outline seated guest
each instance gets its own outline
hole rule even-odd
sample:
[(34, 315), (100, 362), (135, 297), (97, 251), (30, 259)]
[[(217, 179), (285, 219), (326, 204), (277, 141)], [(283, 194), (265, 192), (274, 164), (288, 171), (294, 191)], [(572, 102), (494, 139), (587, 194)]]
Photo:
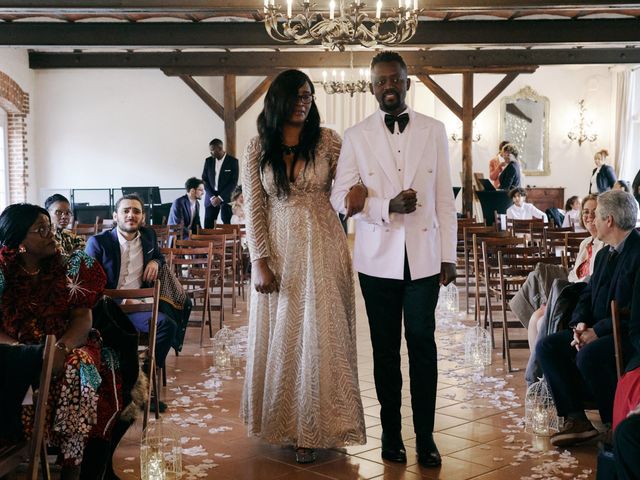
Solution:
[(522, 176), (520, 165), (518, 159), (518, 150), (511, 144), (506, 144), (501, 151), (502, 158), (507, 162), (499, 176), (500, 189), (505, 190), (510, 190), (521, 186)]
[(204, 184), (202, 180), (191, 176), (185, 183), (186, 194), (176, 199), (171, 206), (168, 222), (169, 225), (174, 225), (183, 224), (183, 239), (189, 239), (189, 232), (196, 233), (199, 226), (201, 228), (200, 217), (200, 207), (199, 200), (201, 200), (205, 192)]
[(232, 215), (230, 223), (233, 224), (244, 224), (245, 222), (244, 203), (244, 199), (241, 185), (238, 185), (234, 191), (231, 196), (232, 211), (233, 215)]
[(628, 362), (626, 366), (626, 372), (620, 379), (617, 386), (614, 405), (613, 423), (612, 428), (614, 432), (613, 440), (617, 478), (621, 480), (636, 480), (640, 471), (640, 269), (635, 278), (629, 328), (629, 335), (631, 342), (635, 349), (635, 354)]
[(565, 214), (564, 219), (561, 225), (562, 228), (573, 227), (581, 223), (581, 199), (577, 196), (572, 196), (565, 202)]
[[(570, 445), (595, 437), (598, 433), (586, 417), (583, 402), (586, 393), (592, 395), (597, 404), (602, 422), (606, 424), (612, 421), (614, 395), (616, 387), (616, 373), (610, 302), (616, 300), (622, 313), (628, 312), (631, 304), (634, 278), (640, 266), (640, 235), (635, 229), (638, 206), (632, 195), (619, 191), (611, 191), (599, 195), (595, 221), (598, 238), (609, 245), (596, 255), (593, 275), (582, 292), (571, 317), (570, 326), (573, 330), (565, 330), (545, 337), (536, 345), (536, 354), (552, 393), (558, 414), (566, 418), (563, 429), (551, 437), (551, 443), (556, 446)], [(622, 350), (627, 356), (632, 349), (628, 336), (629, 326), (629, 316), (621, 315)]]
[[(39, 206), (27, 204), (15, 204), (7, 207), (0, 216), (0, 339), (0, 343), (14, 345), (37, 345), (43, 342), (46, 335), (53, 334), (57, 340), (53, 365), (53, 375), (47, 425), (53, 425), (47, 435), (48, 441), (59, 448), (62, 467), (61, 479), (74, 479), (80, 476), (80, 466), (88, 439), (93, 436), (109, 436), (112, 425), (111, 419), (116, 418), (121, 405), (110, 381), (102, 382), (102, 378), (116, 378), (115, 362), (101, 362), (101, 353), (113, 359), (112, 351), (108, 356), (98, 331), (92, 329), (92, 307), (101, 296), (105, 283), (105, 275), (100, 265), (82, 251), (75, 251), (69, 256), (63, 255), (57, 250), (48, 211)], [(22, 418), (25, 430), (29, 433), (33, 420), (33, 407), (23, 407)]]
[(70, 254), (77, 250), (84, 250), (85, 246), (85, 240), (67, 230), (70, 226), (73, 216), (68, 199), (60, 194), (54, 194), (47, 198), (44, 205), (48, 211), (50, 216), (52, 225), (54, 228), (54, 239), (63, 253)]
[(571, 294), (565, 287), (572, 283), (587, 282), (592, 274), (596, 255), (605, 244), (597, 238), (597, 233), (595, 225), (595, 213), (597, 205), (597, 196), (589, 195), (585, 199), (582, 205), (581, 225), (592, 234), (581, 242), (574, 266), (567, 274), (564, 267), (542, 263), (537, 266), (534, 272), (530, 273), (522, 287), (509, 302), (512, 310), (528, 330), (528, 339), (531, 352), (525, 376), (529, 384), (535, 382), (541, 375), (535, 358), (535, 347), (538, 341), (549, 333), (549, 326), (554, 324), (555, 317), (559, 312), (560, 307), (565, 309), (568, 305), (555, 305), (560, 295)]
[(513, 200), (513, 205), (507, 209), (506, 214), (507, 219), (529, 220), (533, 218), (542, 218), (546, 224), (547, 220), (548, 222), (546, 214), (538, 209), (532, 204), (525, 202), (526, 196), (526, 190), (519, 187), (517, 188), (513, 188), (509, 193), (509, 197)]
[[(110, 289), (135, 289), (148, 287), (156, 281), (160, 267), (166, 262), (159, 250), (155, 233), (151, 228), (143, 226), (145, 216), (143, 212), (143, 202), (137, 194), (130, 194), (122, 197), (117, 201), (113, 218), (117, 226), (92, 237), (87, 242), (86, 253), (100, 262), (107, 277), (106, 287)], [(159, 313), (156, 343), (156, 362), (159, 367), (164, 368), (166, 358), (176, 335), (177, 326), (173, 319), (164, 313)], [(128, 314), (130, 319), (139, 332), (148, 332), (149, 311)]]
[(616, 180), (616, 181), (613, 185), (612, 189), (615, 190), (620, 190), (625, 192), (629, 192), (630, 188), (628, 182), (624, 180)]

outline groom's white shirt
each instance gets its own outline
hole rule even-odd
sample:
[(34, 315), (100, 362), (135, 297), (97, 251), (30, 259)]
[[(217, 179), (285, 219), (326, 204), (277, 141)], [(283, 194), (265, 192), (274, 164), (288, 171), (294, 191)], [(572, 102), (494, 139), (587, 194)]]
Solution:
[[(377, 111), (345, 132), (331, 196), (332, 206), (341, 213), (346, 213), (344, 202), (350, 187), (361, 181), (367, 187), (368, 195), (363, 212), (354, 217), (356, 224), (354, 267), (357, 271), (371, 276), (394, 279), (404, 279), (404, 255), (406, 246), (412, 280), (440, 273), (441, 262), (456, 263), (457, 223), (455, 205), (451, 181), (446, 132), (442, 122), (408, 109), (410, 120), (404, 132), (398, 136), (392, 135), (386, 127), (383, 112)], [(402, 191), (411, 188), (417, 192), (417, 209), (409, 214), (389, 213), (389, 202)]]

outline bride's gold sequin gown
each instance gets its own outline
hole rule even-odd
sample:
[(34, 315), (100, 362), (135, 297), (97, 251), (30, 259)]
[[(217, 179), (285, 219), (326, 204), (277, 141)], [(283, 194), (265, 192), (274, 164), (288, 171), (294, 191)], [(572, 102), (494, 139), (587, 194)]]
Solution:
[(252, 260), (265, 257), (277, 280), (279, 292), (268, 295), (251, 292), (247, 365), (242, 410), (250, 434), (256, 435), (271, 443), (288, 444), (312, 448), (326, 448), (366, 443), (362, 404), (358, 388), (353, 274), (346, 239), (338, 218), (329, 201), (330, 190), (341, 145), (340, 137), (333, 130), (323, 129), (313, 163), (309, 163), (292, 184), (288, 198), (278, 198), (272, 171), (260, 172), (261, 145), (257, 137), (251, 140), (243, 159), (243, 181), (248, 243)]

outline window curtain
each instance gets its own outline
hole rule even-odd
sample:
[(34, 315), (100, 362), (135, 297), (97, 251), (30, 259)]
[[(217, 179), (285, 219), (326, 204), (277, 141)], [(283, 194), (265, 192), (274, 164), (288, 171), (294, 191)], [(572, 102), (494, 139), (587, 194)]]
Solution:
[(637, 113), (638, 108), (637, 104), (640, 99), (639, 93), (637, 88), (637, 77), (639, 70), (626, 69), (617, 73), (616, 94), (616, 112), (615, 121), (616, 125), (615, 136), (615, 150), (617, 155), (616, 168), (616, 172), (619, 178), (631, 182), (634, 178), (639, 167), (638, 162), (635, 157), (640, 156), (640, 152), (634, 152), (635, 137), (638, 133), (633, 120)]

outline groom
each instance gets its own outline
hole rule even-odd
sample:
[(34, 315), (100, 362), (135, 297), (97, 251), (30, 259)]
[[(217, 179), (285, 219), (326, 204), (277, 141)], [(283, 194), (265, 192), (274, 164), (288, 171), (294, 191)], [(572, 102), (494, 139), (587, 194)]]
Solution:
[(449, 167), (446, 132), (441, 122), (413, 111), (404, 102), (410, 84), (406, 65), (400, 55), (394, 52), (380, 52), (371, 61), (371, 89), (381, 109), (345, 132), (331, 199), (335, 209), (356, 219), (354, 266), (357, 271), (367, 311), (374, 357), (374, 375), (382, 426), (382, 458), (395, 462), (406, 463), (406, 453), (401, 434), (401, 400), (402, 378), (400, 364), (401, 329), (403, 318), (408, 351), (411, 399), (418, 460), (423, 467), (438, 467), (442, 460), (433, 439), (437, 378), (437, 354), (434, 336), (435, 312), (440, 284), (449, 284), (455, 277), (457, 221)]

